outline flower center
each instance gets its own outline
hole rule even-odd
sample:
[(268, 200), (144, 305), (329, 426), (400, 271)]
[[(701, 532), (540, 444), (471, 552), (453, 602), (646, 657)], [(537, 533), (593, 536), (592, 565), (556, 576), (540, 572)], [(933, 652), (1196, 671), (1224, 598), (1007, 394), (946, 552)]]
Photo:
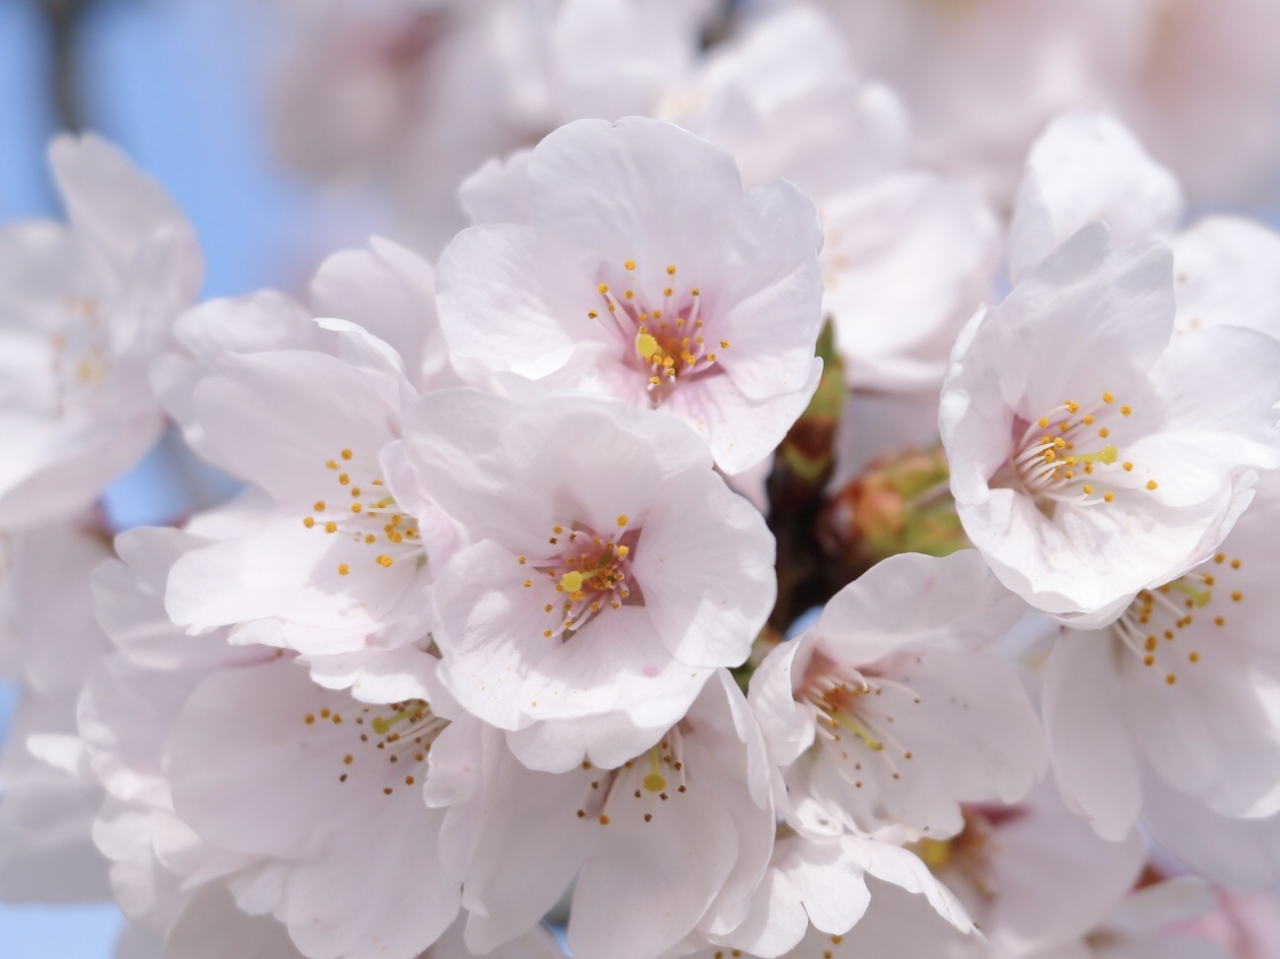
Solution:
[[(684, 758), (683, 734), (677, 725), (669, 730), (660, 743), (646, 753), (627, 762), (617, 769), (601, 770), (590, 779), (576, 813), (579, 819), (592, 820), (606, 826), (615, 818), (626, 815), (639, 816), (646, 822), (652, 822), (655, 814), (665, 809), (664, 805), (687, 793), (689, 786)], [(583, 761), (582, 770), (590, 772), (593, 768), (589, 761)]]
[[(868, 758), (867, 752), (885, 767), (892, 779), (901, 779), (896, 757), (909, 762), (914, 756), (894, 735), (890, 728), (894, 721), (894, 712), (903, 705), (919, 705), (921, 700), (914, 690), (900, 682), (836, 663), (817, 652), (810, 664), (802, 687), (794, 698), (814, 708), (817, 722), (817, 746), (849, 772), (848, 779), (857, 790), (863, 788), (863, 760)], [(891, 695), (885, 698), (886, 689)]]
[[(1242, 565), (1241, 560), (1220, 552), (1213, 557), (1213, 567), (1187, 574), (1157, 588), (1141, 591), (1111, 628), (1113, 635), (1148, 668), (1160, 667), (1168, 686), (1177, 684), (1177, 663), (1184, 659), (1183, 650), (1192, 644), (1193, 624), (1203, 625), (1210, 621), (1216, 629), (1226, 626), (1226, 604), (1243, 602), (1244, 594), (1240, 589), (1224, 589), (1221, 581), (1230, 578)], [(1199, 649), (1191, 648), (1185, 651), (1185, 661), (1194, 666), (1202, 659)]]
[[(339, 489), (336, 501), (318, 500), (313, 504), (314, 515), (303, 517), (303, 526), (331, 535), (342, 534), (369, 550), (369, 568), (389, 568), (398, 561), (416, 559), (420, 564), (426, 561), (425, 548), (421, 543), (416, 518), (399, 510), (394, 499), (386, 489), (380, 466), (375, 459), (356, 456), (351, 449), (343, 449), (337, 458), (328, 460), (325, 465), (333, 472)], [(351, 564), (344, 562), (336, 567), (339, 574), (345, 576), (352, 572)]]
[(1049, 506), (1057, 502), (1091, 506), (1112, 503), (1116, 498), (1116, 490), (1129, 491), (1142, 484), (1149, 492), (1158, 488), (1157, 480), (1149, 478), (1144, 483), (1133, 475), (1134, 463), (1121, 459), (1117, 446), (1110, 440), (1113, 430), (1131, 416), (1132, 408), (1127, 405), (1116, 405), (1114, 394), (1104, 392), (1101, 400), (1086, 410), (1077, 401), (1067, 400), (1024, 428), (1007, 465), (993, 480), (993, 485), (1015, 486)]
[[(548, 542), (555, 550), (536, 560), (524, 555), (518, 556), (518, 562), (553, 580), (560, 600), (545, 604), (544, 612), (555, 617), (554, 624), (542, 631), (545, 638), (566, 634), (566, 638), (601, 612), (606, 605), (615, 610), (628, 602), (639, 603), (643, 601), (634, 582), (627, 584), (632, 552), (641, 530), (629, 528), (629, 517), (623, 514), (616, 518), (617, 533), (610, 537), (597, 534), (590, 526), (575, 522), (567, 528), (559, 523), (552, 527)], [(534, 579), (524, 580), (526, 590), (534, 587)]]
[(647, 388), (654, 406), (659, 405), (680, 382), (714, 372), (717, 362), (717, 344), (720, 351), (729, 350), (731, 343), (725, 338), (716, 339), (707, 331), (701, 314), (701, 291), (694, 286), (685, 295), (675, 289), (677, 266), (666, 266), (661, 301), (651, 301), (636, 281), (636, 261), (628, 260), (623, 264), (628, 273), (628, 282), (619, 299), (605, 282), (596, 286), (609, 320), (603, 321), (599, 310), (591, 309), (587, 317), (599, 321), (618, 338), (626, 363), (647, 376)]
[(413, 786), (424, 779), (426, 758), (435, 740), (450, 722), (434, 715), (426, 701), (416, 699), (380, 706), (352, 703), (359, 707), (345, 717), (340, 711), (323, 708), (318, 713), (307, 713), (302, 719), (306, 726), (320, 729), (326, 725), (339, 726), (347, 725), (346, 746), (349, 750), (341, 753), (339, 783), (361, 782), (379, 787), (384, 795), (391, 796), (399, 785)]

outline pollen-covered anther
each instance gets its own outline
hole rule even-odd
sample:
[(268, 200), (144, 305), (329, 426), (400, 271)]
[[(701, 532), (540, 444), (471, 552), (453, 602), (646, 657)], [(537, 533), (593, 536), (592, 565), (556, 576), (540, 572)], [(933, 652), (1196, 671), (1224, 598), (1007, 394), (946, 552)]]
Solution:
[[(1007, 464), (992, 480), (997, 484), (1014, 485), (1043, 501), (1069, 502), (1078, 505), (1098, 506), (1115, 502), (1117, 493), (1110, 489), (1095, 497), (1095, 486), (1083, 478), (1108, 475), (1119, 460), (1119, 450), (1115, 443), (1098, 444), (1098, 440), (1108, 440), (1112, 433), (1111, 426), (1130, 416), (1133, 407), (1125, 405), (1115, 408), (1115, 397), (1107, 391), (1100, 402), (1087, 409), (1070, 398), (1027, 424)], [(1120, 465), (1124, 473), (1132, 472), (1135, 464), (1126, 460)], [(1154, 490), (1157, 485), (1155, 480), (1147, 480), (1147, 489)]]

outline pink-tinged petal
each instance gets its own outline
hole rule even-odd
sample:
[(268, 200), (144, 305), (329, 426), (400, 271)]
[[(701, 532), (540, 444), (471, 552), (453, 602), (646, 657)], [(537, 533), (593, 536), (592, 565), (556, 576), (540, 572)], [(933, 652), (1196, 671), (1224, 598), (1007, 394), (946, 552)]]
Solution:
[(899, 554), (881, 562), (829, 600), (814, 630), (824, 653), (847, 665), (867, 664), (897, 649), (933, 647), (972, 649), (983, 647), (1007, 631), (1025, 611), (1025, 605), (998, 582), (977, 550), (963, 550), (940, 559), (919, 554)]
[(533, 665), (522, 688), (521, 709), (534, 719), (575, 719), (612, 711), (626, 712), (638, 726), (667, 728), (675, 724), (685, 713), (712, 672), (712, 668), (687, 666), (672, 658), (655, 631), (646, 608), (625, 606), (617, 610), (605, 610), (568, 640), (539, 657)]
[[(559, 638), (542, 636), (542, 630), (551, 622), (543, 608), (560, 600), (552, 581), (519, 564), (516, 555), (493, 541), (484, 541), (454, 556), (441, 573), (435, 591), (438, 627), (433, 633), (444, 657), (440, 672), (441, 681), (466, 709), (500, 728), (515, 729), (528, 723), (518, 696), (534, 664), (561, 644)], [(521, 586), (527, 575), (532, 587)]]
[(822, 208), (826, 242), (821, 259), (825, 283), (824, 312), (832, 316), (847, 383), (855, 388), (896, 391), (935, 388), (941, 383), (955, 336), (982, 302), (992, 300), (999, 259), (999, 234), (993, 213), (969, 187), (922, 173), (900, 173), (827, 199)]
[(914, 853), (893, 844), (854, 836), (844, 836), (840, 841), (844, 856), (858, 865), (870, 876), (922, 897), (939, 917), (961, 932), (968, 933), (977, 928), (963, 906), (954, 895), (928, 868)]
[(559, 239), (566, 246), (590, 252), (600, 264), (620, 265), (629, 259), (656, 273), (673, 263), (695, 282), (701, 266), (716, 255), (706, 249), (706, 239), (722, 232), (742, 194), (740, 177), (731, 155), (673, 125), (645, 118), (631, 117), (612, 123), (600, 120), (583, 120), (568, 124), (548, 136), (534, 153), (528, 171), (533, 197), (534, 221), (539, 232)]
[(1117, 732), (1123, 729), (1123, 690), (1113, 657), (1120, 655), (1106, 633), (1068, 631), (1056, 644), (1046, 665), (1042, 698), (1042, 711), (1054, 774), (1067, 804), (1085, 816), (1103, 838), (1118, 842), (1128, 834), (1142, 807), (1142, 790), (1136, 756), (1128, 737)]
[(410, 560), (383, 568), (368, 545), (344, 535), (327, 536), (319, 527), (309, 528), (292, 518), (266, 522), (258, 532), (195, 549), (173, 563), (165, 604), (174, 621), (194, 632), (269, 617), (281, 619), (315, 631), (314, 649), (310, 643), (305, 652), (347, 652), (363, 646), (366, 633), (377, 631), (401, 602), (417, 577), (417, 565)]
[(1153, 160), (1138, 141), (1122, 124), (1106, 115), (1077, 113), (1065, 115), (1052, 122), (1031, 148), (1017, 196), (1010, 235), (1010, 273), (1016, 285), (1065, 240), (1091, 221), (1107, 223), (1117, 246), (1171, 235), (1183, 218), (1183, 196), (1173, 173)]
[(235, 475), (267, 488), (281, 503), (305, 508), (333, 485), (334, 475), (325, 465), (345, 449), (352, 449), (363, 458), (372, 458), (398, 434), (400, 398), (396, 381), (352, 369), (334, 357), (317, 353), (288, 351), (247, 356), (226, 356), (219, 364), (220, 374), (203, 381), (194, 393), (194, 405), (206, 431), (207, 447), (216, 463)]
[(485, 795), (485, 812), (474, 843), (462, 903), (470, 913), (466, 931), (466, 945), (476, 953), (485, 953), (530, 928), (552, 907), (573, 879), (598, 838), (598, 823), (580, 820), (576, 813), (580, 797), (589, 790), (587, 772), (557, 776), (528, 770), (508, 755), (495, 762)]
[(689, 471), (666, 481), (661, 497), (649, 512), (634, 553), (633, 572), (645, 595), (645, 606), (664, 645), (680, 662), (700, 666), (727, 666), (742, 663), (776, 596), (776, 580), (773, 566), (775, 545), (761, 515), (744, 499), (728, 490), (721, 478), (710, 472)]
[(312, 309), (317, 316), (340, 318), (357, 324), (392, 347), (403, 359), (413, 383), (419, 385), (425, 375), (439, 371), (448, 362), (437, 320), (434, 293), (434, 272), (430, 264), (410, 251), (388, 240), (374, 238), (370, 250), (348, 250), (333, 255), (322, 264), (311, 283)]
[(791, 641), (783, 643), (771, 650), (752, 675), (749, 693), (749, 702), (767, 743), (771, 761), (780, 766), (788, 766), (814, 743), (815, 729), (812, 713), (798, 705), (793, 694), (795, 669), (794, 664), (800, 651), (813, 645), (814, 633), (810, 631)]
[(527, 149), (516, 151), (505, 159), (491, 158), (478, 170), (465, 180), (459, 188), (459, 201), (473, 225), (500, 223), (531, 225), (533, 216), (529, 191), (528, 168), (533, 151)]
[(802, 389), (808, 379), (816, 341), (823, 322), (821, 275), (816, 254), (822, 245), (822, 231), (812, 201), (789, 182), (779, 181), (750, 191), (735, 207), (719, 241), (724, 245), (709, 278), (699, 281), (714, 291), (714, 299), (727, 307), (717, 328), (731, 345), (716, 352), (720, 363), (748, 399), (758, 401)]
[(614, 768), (653, 747), (672, 726), (670, 720), (653, 727), (639, 726), (627, 711), (598, 713), (584, 718), (536, 721), (528, 727), (507, 733), (506, 741), (513, 754), (530, 769), (553, 772), (565, 772), (586, 760), (603, 769)]
[(684, 419), (710, 447), (718, 467), (729, 475), (738, 474), (757, 465), (773, 452), (795, 422), (803, 413), (819, 384), (823, 367), (820, 358), (810, 358), (807, 378), (798, 390), (754, 402), (746, 396), (731, 376), (713, 374), (689, 383), (674, 391), (661, 408)]
[(569, 946), (580, 959), (645, 959), (673, 946), (691, 931), (719, 891), (738, 855), (737, 835), (717, 798), (694, 783), (686, 793), (675, 795), (647, 822), (638, 814), (613, 814), (606, 825), (587, 823), (582, 828), (597, 830), (595, 852), (582, 871), (574, 897), (568, 933)]
[(1163, 429), (1125, 447), (1125, 455), (1159, 481), (1153, 496), (1173, 507), (1199, 503), (1221, 493), (1232, 473), (1245, 466), (1273, 469), (1280, 465), (1280, 435), (1272, 409), (1280, 400), (1280, 381), (1274, 373), (1280, 364), (1280, 342), (1261, 332), (1231, 327), (1218, 327), (1190, 336), (1177, 336), (1150, 371), (1157, 403), (1164, 417)]
[(549, 374), (565, 362), (575, 340), (598, 338), (600, 329), (587, 317), (595, 287), (589, 274), (579, 277), (584, 299), (567, 295), (568, 284), (548, 283), (548, 275), (573, 274), (573, 269), (548, 261), (548, 252), (539, 234), (533, 227), (502, 223), (477, 226), (460, 232), (444, 253), (437, 272), (436, 290), (441, 329), (451, 350), (461, 356), (481, 360), (488, 369), (514, 372), (534, 378)]
[(1088, 934), (1102, 922), (1139, 877), (1147, 854), (1146, 845), (1135, 829), (1117, 843), (1101, 839), (1080, 816), (1071, 813), (1045, 790), (1007, 821), (996, 825), (990, 841), (998, 851), (991, 856), (991, 884), (998, 892), (982, 930), (994, 941), (1014, 954), (1031, 954)]

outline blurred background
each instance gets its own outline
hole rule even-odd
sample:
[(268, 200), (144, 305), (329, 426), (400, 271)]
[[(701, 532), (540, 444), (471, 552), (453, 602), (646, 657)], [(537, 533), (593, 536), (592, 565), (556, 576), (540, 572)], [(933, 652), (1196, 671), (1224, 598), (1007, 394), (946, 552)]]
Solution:
[[(0, 221), (62, 215), (45, 160), (46, 143), (60, 129), (92, 129), (121, 145), (142, 168), (162, 182), (190, 217), (204, 245), (208, 267), (205, 295), (229, 295), (305, 277), (307, 244), (299, 239), (315, 233), (315, 222), (308, 223), (307, 190), (275, 165), (267, 138), (265, 79), (281, 27), (270, 4), (211, 0), (0, 0)], [(0, 955), (6, 959), (98, 959), (110, 956), (123, 921), (114, 905), (0, 905)], [(192, 490), (174, 467), (172, 445), (153, 454), (108, 491), (107, 507), (116, 528), (167, 521), (187, 511)], [(17, 699), (16, 685), (0, 681), (0, 743)]]

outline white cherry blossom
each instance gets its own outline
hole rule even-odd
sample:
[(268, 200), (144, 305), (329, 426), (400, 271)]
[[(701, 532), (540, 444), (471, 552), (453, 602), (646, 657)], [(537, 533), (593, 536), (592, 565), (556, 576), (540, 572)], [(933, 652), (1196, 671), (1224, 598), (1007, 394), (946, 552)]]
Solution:
[(549, 397), (525, 404), (468, 390), (451, 390), (421, 397), (407, 415), (404, 446), (419, 484), (467, 531), (473, 544), (448, 560), (435, 584), (435, 639), (443, 656), (440, 678), (465, 709), (489, 723), (514, 732), (512, 743), (525, 761), (544, 769), (568, 769), (584, 758), (612, 766), (649, 746), (683, 715), (715, 668), (742, 663), (774, 600), (774, 542), (757, 510), (730, 490), (713, 470), (705, 445), (678, 421), (584, 394)]
[(944, 839), (963, 828), (960, 802), (1020, 800), (1045, 769), (1045, 755), (1038, 720), (1011, 665), (980, 647), (1002, 635), (1021, 614), (1023, 606), (997, 582), (974, 551), (962, 551), (942, 560), (908, 553), (880, 563), (830, 600), (814, 628), (772, 650), (752, 680), (751, 701), (766, 736), (773, 761), (781, 767), (796, 814), (808, 827), (868, 834), (884, 828), (903, 828), (910, 835)]
[(1257, 470), (1280, 466), (1280, 442), (1271, 408), (1280, 398), (1280, 346), (1259, 332), (1225, 326), (1201, 331), (1196, 337), (1173, 337), (1174, 289), (1170, 251), (1158, 243), (1133, 244), (1112, 252), (1104, 224), (1083, 228), (1030, 273), (1001, 304), (977, 313), (956, 347), (942, 397), (940, 428), (952, 469), (951, 486), (966, 533), (1005, 584), (1038, 608), (1083, 627), (1113, 620), (1141, 589), (1163, 585), (1211, 554), (1249, 498)]
[(438, 270), (439, 317), (451, 350), (498, 373), (513, 373), (558, 388), (587, 389), (678, 415), (706, 439), (721, 469), (734, 474), (759, 462), (778, 444), (815, 391), (822, 366), (813, 353), (821, 321), (820, 228), (811, 202), (789, 183), (777, 182), (745, 192), (731, 156), (672, 125), (641, 117), (614, 122), (578, 121), (547, 136), (522, 165), (528, 192), (529, 221), (488, 222), (461, 232), (444, 254)]
[(146, 383), (147, 362), (166, 343), (174, 318), (193, 302), (202, 280), (202, 257), (189, 223), (161, 187), (136, 169), (121, 152), (98, 137), (57, 137), (50, 146), (50, 163), (68, 212), (68, 224), (39, 220), (0, 228), (0, 429), (0, 526), (13, 527), (69, 516), (88, 506), (110, 481), (133, 465), (159, 438), (165, 420)]
[(568, 929), (568, 945), (577, 959), (637, 959), (660, 955), (696, 931), (715, 934), (737, 924), (768, 862), (775, 825), (764, 746), (743, 696), (723, 669), (709, 681), (686, 715), (647, 750), (609, 769), (585, 762), (578, 769), (558, 775), (529, 770), (507, 751), (500, 738), (491, 737), (482, 780), (470, 801), (456, 806), (444, 826), (441, 848), (458, 850), (452, 864), (465, 872), (463, 903), (470, 913), (465, 938), (472, 951), (486, 952), (536, 923), (577, 875)]
[(1055, 768), (1064, 790), (1103, 835), (1112, 837), (1128, 828), (1143, 806), (1143, 767), (1212, 812), (1229, 817), (1261, 818), (1280, 812), (1280, 745), (1276, 742), (1280, 723), (1280, 660), (1270, 634), (1277, 612), (1270, 578), (1276, 562), (1275, 532), (1280, 526), (1280, 488), (1274, 473), (1264, 479), (1253, 504), (1210, 559), (1168, 582), (1142, 591), (1110, 626), (1101, 631), (1067, 630), (1053, 651), (1045, 673), (1044, 712)]
[(245, 642), (263, 642), (321, 655), (355, 652), (374, 636), (384, 649), (418, 640), (426, 631), (429, 608), (422, 591), (431, 570), (430, 545), (452, 543), (453, 530), (428, 502), (401, 503), (391, 492), (384, 452), (398, 437), (402, 407), (415, 395), (393, 350), (351, 324), (334, 324), (347, 357), (299, 349), (219, 356), (215, 372), (202, 378), (190, 397), (209, 457), (233, 475), (257, 484), (273, 498), (276, 508), (261, 515), (254, 528), (187, 554), (173, 568), (167, 601), (170, 615), (193, 633), (236, 623)]

